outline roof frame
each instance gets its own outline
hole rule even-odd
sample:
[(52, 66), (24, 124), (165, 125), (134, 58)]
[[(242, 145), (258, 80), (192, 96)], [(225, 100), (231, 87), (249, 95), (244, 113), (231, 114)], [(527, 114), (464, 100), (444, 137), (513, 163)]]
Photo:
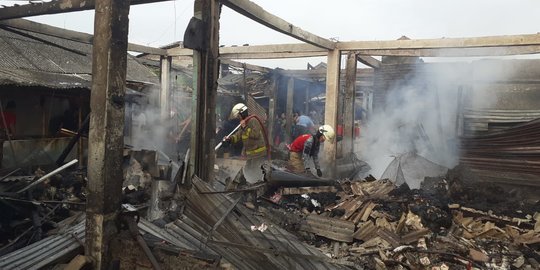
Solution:
[(330, 40), (311, 33), (300, 28), (268, 12), (258, 5), (248, 0), (220, 0), (224, 5), (249, 18), (257, 22), (281, 33), (285, 34), (302, 41), (324, 49), (333, 50), (336, 46), (336, 42)]
[[(42, 15), (46, 15), (78, 11), (90, 10), (95, 9), (95, 0), (55, 0), (49, 2), (37, 3), (13, 6), (0, 8), (0, 20), (26, 17)], [(131, 0), (131, 5), (145, 4), (149, 3), (169, 1), (172, 0)]]

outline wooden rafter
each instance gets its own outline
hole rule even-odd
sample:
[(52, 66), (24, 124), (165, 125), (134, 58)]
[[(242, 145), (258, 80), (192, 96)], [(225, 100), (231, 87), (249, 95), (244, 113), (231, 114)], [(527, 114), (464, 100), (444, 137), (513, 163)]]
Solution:
[(540, 34), (530, 34), (528, 35), (487, 36), (485, 37), (459, 38), (423, 39), (411, 40), (372, 41), (362, 41), (338, 42), (337, 49), (346, 51), (367, 50), (371, 50), (375, 49), (382, 50), (415, 49), (431, 49), (454, 48), (469, 48), (492, 47), (519, 46), (540, 45)]
[[(26, 17), (42, 15), (54, 14), (78, 11), (91, 10), (95, 8), (95, 0), (55, 0), (49, 2), (37, 3), (8, 7), (0, 8), (0, 20)], [(144, 4), (158, 2), (169, 1), (171, 0), (131, 0), (131, 5)]]
[[(81, 32), (74, 31), (56, 27), (31, 21), (22, 19), (11, 19), (7, 20), (0, 21), (0, 25), (41, 34), (52, 36), (88, 44), (92, 44), (94, 38), (93, 35)], [(128, 43), (128, 51), (131, 51), (145, 53), (159, 55), (166, 55), (167, 51), (164, 49), (156, 48), (130, 43)]]
[(306, 31), (266, 11), (258, 5), (248, 0), (221, 0), (222, 3), (230, 8), (247, 17), (272, 29), (310, 44), (327, 49), (334, 49), (337, 43)]
[(242, 68), (254, 71), (256, 71), (264, 73), (269, 73), (273, 70), (270, 68), (269, 68), (261, 66), (249, 64), (226, 59), (222, 59), (220, 64), (224, 64), (239, 68)]
[[(488, 37), (411, 40), (365, 41), (339, 42), (337, 46), (340, 51), (353, 51), (362, 56), (407, 56), (430, 57), (454, 57), (487, 56), (515, 55), (540, 53), (540, 34), (527, 35), (499, 36)], [(327, 50), (310, 44), (275, 44), (269, 45), (226, 47), (220, 48), (220, 59), (267, 59), (313, 57), (327, 55)], [(192, 56), (192, 50), (183, 48), (168, 49), (168, 54), (172, 56)], [(365, 61), (371, 65), (378, 65), (373, 61)]]
[[(327, 56), (327, 50), (308, 44), (279, 44), (275, 45), (263, 45), (247, 46), (225, 47), (220, 47), (220, 59), (266, 59), (289, 58), (297, 58), (306, 57), (323, 56)], [(192, 56), (193, 52), (191, 49), (183, 48), (172, 48), (167, 50), (167, 54), (171, 56)]]
[(536, 54), (540, 53), (540, 45), (517, 45), (515, 46), (493, 47), (463, 48), (448, 48), (426, 49), (376, 49), (362, 50), (354, 51), (360, 55), (391, 56), (420, 57), (468, 57), (491, 56), (519, 55), (532, 54)]
[(379, 68), (381, 64), (381, 62), (371, 56), (365, 55), (356, 55), (356, 58), (358, 62), (362, 62), (361, 63), (373, 68)]

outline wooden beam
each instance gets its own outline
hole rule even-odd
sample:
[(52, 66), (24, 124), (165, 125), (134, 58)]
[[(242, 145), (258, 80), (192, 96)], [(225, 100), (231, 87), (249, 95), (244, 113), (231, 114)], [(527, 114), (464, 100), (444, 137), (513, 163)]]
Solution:
[(172, 57), (161, 56), (160, 63), (160, 103), (161, 121), (166, 124), (166, 120), (169, 119), (170, 111), (171, 87), (171, 71)]
[(250, 59), (285, 59), (300, 58), (319, 57), (324, 56), (328, 53), (322, 52), (297, 53), (292, 52), (288, 53), (275, 53), (253, 54), (225, 54), (220, 56), (220, 59), (241, 59), (245, 60)]
[(358, 58), (356, 54), (352, 52), (349, 52), (347, 58), (345, 77), (345, 96), (343, 100), (344, 103), (342, 107), (344, 111), (343, 116), (343, 149), (347, 149), (347, 152), (354, 153), (354, 117), (355, 113), (354, 104), (355, 106), (356, 80), (357, 60)]
[(225, 59), (220, 60), (221, 64), (227, 64), (227, 65), (254, 71), (256, 71), (264, 73), (268, 73), (272, 72), (273, 69), (261, 66), (244, 63), (239, 62), (231, 60)]
[[(327, 67), (326, 86), (325, 119), (324, 125), (325, 123), (333, 127), (337, 133), (337, 126), (339, 85), (340, 73), (341, 51), (333, 50), (328, 53)], [(328, 166), (327, 165), (328, 171), (324, 172), (326, 177), (333, 177), (335, 174), (335, 162), (337, 150), (337, 144), (335, 139), (332, 141), (328, 141), (324, 143), (324, 160)]]
[(518, 55), (535, 54), (540, 54), (540, 45), (514, 45), (516, 46), (508, 45), (510, 46), (494, 47), (462, 48), (448, 48), (426, 49), (376, 49), (360, 50), (354, 51), (360, 55), (392, 56), (417, 57), (470, 57), (493, 56)]
[(269, 105), (268, 122), (268, 126), (267, 128), (268, 132), (268, 136), (270, 139), (270, 144), (274, 146), (275, 139), (274, 134), (276, 130), (275, 131), (275, 126), (278, 115), (276, 115), (276, 108), (278, 92), (279, 84), (279, 77), (276, 73), (272, 74), (272, 86), (270, 92)]
[[(327, 56), (327, 50), (308, 44), (278, 44), (276, 45), (265, 45), (243, 46), (222, 47), (219, 49), (220, 59), (266, 59), (289, 58), (311, 57), (318, 56)], [(167, 50), (167, 54), (171, 56), (193, 56), (193, 50), (186, 48), (172, 48)]]
[(88, 192), (86, 210), (86, 234), (85, 255), (92, 257), (93, 264), (92, 269), (103, 270), (108, 269), (111, 262), (109, 244), (117, 234), (117, 227), (121, 208), (123, 175), (121, 170), (123, 161), (124, 135), (124, 100), (126, 88), (128, 28), (129, 1), (105, 0), (97, 0), (96, 4), (94, 33), (95, 37), (92, 56), (92, 87), (90, 104), (91, 110), (88, 149)]
[(288, 143), (290, 143), (296, 139), (291, 136), (292, 135), (293, 117), (294, 95), (294, 77), (293, 79), (292, 77), (288, 79), (287, 89), (286, 110), (286, 139)]
[[(0, 20), (27, 17), (33, 16), (54, 14), (78, 11), (90, 10), (95, 9), (95, 4), (96, 0), (56, 0), (48, 2), (36, 3), (0, 8)], [(171, 0), (131, 0), (129, 4), (134, 5), (158, 2), (169, 1)]]
[[(336, 47), (345, 51), (355, 51), (358, 55), (377, 56), (455, 57), (511, 55), (531, 54), (540, 53), (540, 34), (522, 35), (462, 38), (425, 39), (415, 40), (366, 41), (339, 42)], [(277, 44), (269, 45), (226, 47), (220, 48), (221, 59), (266, 59), (312, 57), (326, 55), (327, 50), (308, 44)], [(174, 48), (167, 51), (170, 56), (189, 56), (193, 54), (190, 49)]]
[(357, 61), (370, 67), (375, 68), (379, 68), (381, 64), (381, 62), (371, 56), (365, 55), (357, 55), (355, 54), (357, 58)]
[[(35, 33), (61, 38), (68, 40), (75, 41), (87, 44), (92, 44), (94, 37), (93, 35), (81, 32), (74, 31), (52, 26), (35, 22), (29, 20), (21, 19), (11, 19), (7, 20), (0, 21), (0, 25), (6, 26)], [(167, 50), (163, 49), (150, 47), (131, 43), (128, 43), (128, 51), (138, 52), (151, 54), (162, 55), (166, 55)]]
[(360, 41), (338, 42), (337, 47), (340, 50), (348, 51), (378, 49), (392, 50), (403, 49), (424, 49), (447, 48), (467, 48), (490, 47), (518, 46), (533, 45), (540, 45), (540, 34), (531, 34), (527, 35), (490, 36), (483, 37), (463, 38), (420, 39), (414, 40), (401, 40), (379, 41)]
[(258, 5), (248, 0), (220, 0), (223, 4), (243, 15), (255, 21), (272, 29), (307, 43), (326, 49), (334, 49), (337, 43), (313, 34), (302, 29), (266, 11)]
[(194, 17), (202, 21), (202, 29), (197, 29), (203, 33), (203, 38), (207, 40), (200, 51), (194, 51), (193, 62), (193, 79), (194, 85), (192, 97), (192, 123), (190, 168), (189, 171), (191, 176), (195, 175), (207, 182), (213, 182), (215, 154), (214, 155), (216, 122), (216, 113), (217, 81), (219, 74), (219, 63), (218, 59), (219, 49), (219, 24), (220, 10), (218, 0), (195, 0), (194, 5)]
[[(278, 73), (284, 76), (289, 76), (301, 78), (308, 78), (319, 79), (326, 78), (327, 74), (327, 70), (325, 69), (320, 69), (316, 70), (277, 70)], [(361, 69), (357, 69), (357, 75), (355, 75), (359, 78), (368, 78), (372, 77), (374, 73), (372, 68), (362, 68)], [(345, 74), (345, 70), (341, 70), (340, 74)]]

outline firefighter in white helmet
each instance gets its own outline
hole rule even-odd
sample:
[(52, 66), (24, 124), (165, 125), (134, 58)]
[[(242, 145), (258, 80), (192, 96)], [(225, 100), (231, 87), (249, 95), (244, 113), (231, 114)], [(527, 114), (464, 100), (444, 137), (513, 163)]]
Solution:
[(231, 118), (240, 118), (240, 123), (241, 127), (239, 131), (229, 137), (224, 138), (225, 141), (229, 141), (234, 144), (235, 143), (242, 141), (243, 145), (243, 150), (242, 152), (248, 159), (267, 155), (266, 154), (267, 150), (264, 140), (263, 132), (261, 127), (257, 120), (252, 118), (248, 118), (248, 107), (242, 103), (237, 103), (232, 109), (231, 114)]
[(244, 103), (237, 103), (232, 109), (230, 116), (230, 118), (239, 118), (241, 127), (236, 133), (230, 136), (226, 136), (223, 140), (234, 144), (242, 141), (243, 144), (242, 155), (247, 158), (247, 162), (244, 168), (244, 176), (248, 182), (258, 181), (262, 180), (262, 171), (260, 170), (260, 166), (264, 161), (267, 153), (267, 149), (262, 128), (258, 121), (252, 117), (249, 117), (248, 108)]
[(329, 125), (321, 125), (315, 134), (306, 134), (298, 136), (289, 146), (290, 154), (290, 165), (295, 172), (300, 173), (304, 172), (309, 173), (310, 171), (310, 161), (312, 159), (318, 176), (321, 177), (322, 173), (318, 159), (318, 155), (321, 143), (327, 140), (329, 141), (333, 141), (335, 134), (334, 129)]

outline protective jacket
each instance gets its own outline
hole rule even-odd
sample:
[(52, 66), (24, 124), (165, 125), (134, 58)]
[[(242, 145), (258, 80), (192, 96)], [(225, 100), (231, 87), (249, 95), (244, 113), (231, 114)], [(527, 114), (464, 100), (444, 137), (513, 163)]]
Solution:
[(257, 120), (251, 118), (247, 120), (246, 128), (241, 128), (234, 134), (230, 138), (232, 143), (243, 142), (243, 148), (242, 153), (249, 158), (265, 156), (267, 150), (262, 132), (263, 132)]

